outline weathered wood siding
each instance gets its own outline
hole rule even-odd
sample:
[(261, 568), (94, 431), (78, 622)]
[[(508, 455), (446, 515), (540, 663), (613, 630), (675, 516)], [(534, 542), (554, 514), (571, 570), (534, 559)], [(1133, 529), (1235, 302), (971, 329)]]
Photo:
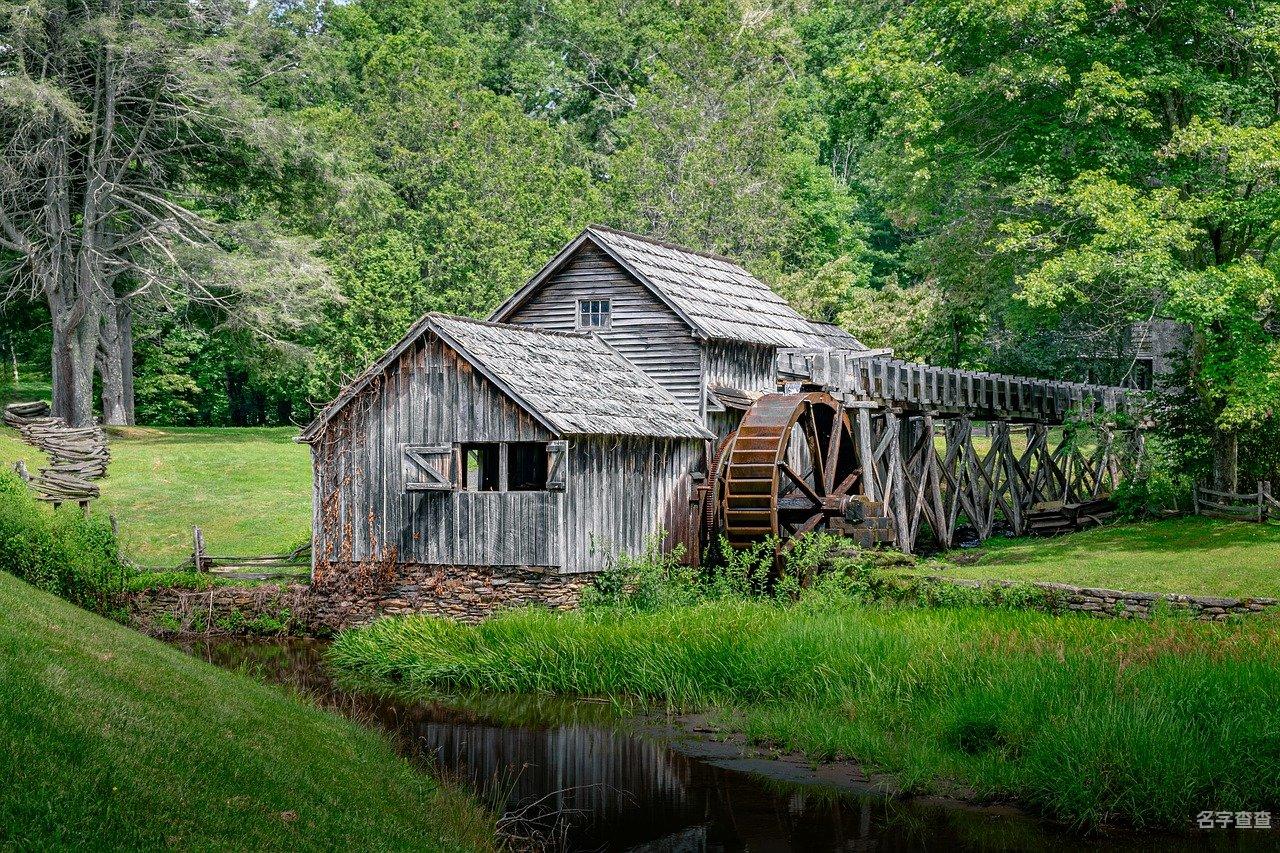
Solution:
[(566, 572), (601, 571), (619, 553), (640, 554), (651, 537), (663, 531), (666, 550), (683, 543), (687, 551), (697, 535), (691, 524), (691, 473), (701, 465), (702, 441), (625, 437), (579, 437), (570, 444), (566, 514)]
[(680, 401), (701, 415), (701, 351), (688, 326), (650, 291), (634, 280), (614, 261), (594, 246), (586, 245), (577, 252), (524, 303), (506, 318), (505, 322), (558, 331), (576, 330), (578, 299), (610, 299), (612, 307), (611, 327), (600, 332), (603, 339)]
[[(736, 342), (708, 341), (701, 346), (705, 387), (709, 389), (720, 386), (746, 391), (769, 392), (777, 389), (776, 348)], [(731, 409), (723, 412), (707, 411), (705, 422), (708, 429), (720, 440), (737, 427), (741, 419), (742, 412)]]
[(405, 486), (408, 477), (421, 479), (405, 461), (403, 445), (445, 445), (467, 441), (550, 441), (554, 436), (439, 340), (429, 335), (409, 350), (335, 417), (313, 445), (316, 507), (314, 552), (317, 562), (391, 561), (441, 564), (561, 567), (564, 562), (564, 492), (409, 492)]
[(554, 436), (437, 338), (430, 336), (414, 345), (333, 419), (312, 446), (314, 478), (314, 561), (332, 563), (412, 563), (463, 566), (529, 566), (577, 573), (603, 569), (621, 552), (640, 554), (651, 535), (666, 530), (665, 547), (690, 542), (690, 473), (699, 466), (702, 441), (583, 435), (569, 439), (565, 491), (511, 492), (406, 491), (406, 481), (425, 479), (405, 462), (404, 445), (451, 445), (463, 442), (551, 441)]

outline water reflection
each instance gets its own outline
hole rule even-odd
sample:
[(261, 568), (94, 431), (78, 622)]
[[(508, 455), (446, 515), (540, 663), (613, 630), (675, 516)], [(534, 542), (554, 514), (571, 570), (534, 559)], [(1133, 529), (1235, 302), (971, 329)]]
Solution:
[(323, 645), (310, 641), (253, 642), (220, 640), (184, 644), (186, 650), (219, 666), (243, 671), (258, 680), (281, 685), (391, 734), (401, 751), (467, 783), (501, 810), (523, 814), (546, 836), (561, 833), (563, 846), (571, 850), (696, 851), (1072, 851), (1076, 850), (1143, 851), (1263, 848), (1270, 833), (1173, 838), (1081, 839), (1025, 817), (949, 805), (898, 801), (868, 793), (777, 781), (736, 769), (734, 759), (710, 757), (698, 744), (670, 743), (635, 733), (618, 710), (606, 703), (565, 701), (546, 697), (484, 697), (425, 703), (406, 703), (336, 688), (323, 669)]

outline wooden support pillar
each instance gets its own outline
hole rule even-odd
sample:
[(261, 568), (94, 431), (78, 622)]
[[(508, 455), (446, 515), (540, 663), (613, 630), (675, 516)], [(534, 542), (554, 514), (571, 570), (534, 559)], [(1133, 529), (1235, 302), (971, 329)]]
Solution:
[(911, 533), (908, 522), (906, 503), (906, 481), (902, 447), (903, 432), (907, 427), (894, 412), (885, 412), (885, 424), (889, 441), (887, 456), (888, 477), (892, 483), (892, 493), (885, 496), (889, 502), (894, 521), (896, 538), (898, 546), (904, 553), (910, 553), (912, 548)]
[(859, 407), (857, 411), (858, 450), (862, 467), (861, 490), (863, 496), (872, 501), (877, 500), (877, 467), (872, 443), (871, 422), (870, 412), (864, 407)]

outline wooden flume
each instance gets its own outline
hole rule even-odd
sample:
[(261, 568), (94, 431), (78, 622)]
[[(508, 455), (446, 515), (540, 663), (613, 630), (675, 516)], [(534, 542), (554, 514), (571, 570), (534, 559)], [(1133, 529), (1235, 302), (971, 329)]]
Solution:
[(1059, 533), (1102, 522), (1115, 511), (1108, 496), (1136, 466), (1145, 448), (1134, 399), (1122, 389), (961, 371), (905, 363), (875, 355), (783, 351), (778, 356), (779, 380), (785, 391), (762, 395), (718, 448), (700, 492), (698, 512), (704, 546), (722, 536), (736, 548), (775, 535), (785, 548), (788, 540), (814, 529), (838, 532), (868, 546), (889, 542), (910, 553), (927, 541), (938, 547), (953, 547), (962, 532), (979, 541), (1006, 530), (1016, 535)]

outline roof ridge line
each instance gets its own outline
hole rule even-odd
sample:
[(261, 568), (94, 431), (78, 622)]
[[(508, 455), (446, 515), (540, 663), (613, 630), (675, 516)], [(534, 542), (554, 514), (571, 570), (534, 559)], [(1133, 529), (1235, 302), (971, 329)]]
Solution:
[(741, 269), (753, 278), (758, 278), (748, 270), (738, 261), (727, 256), (712, 252), (692, 248), (668, 241), (605, 225), (592, 223), (586, 226), (586, 230), (597, 230), (630, 238), (661, 247), (724, 262)]

